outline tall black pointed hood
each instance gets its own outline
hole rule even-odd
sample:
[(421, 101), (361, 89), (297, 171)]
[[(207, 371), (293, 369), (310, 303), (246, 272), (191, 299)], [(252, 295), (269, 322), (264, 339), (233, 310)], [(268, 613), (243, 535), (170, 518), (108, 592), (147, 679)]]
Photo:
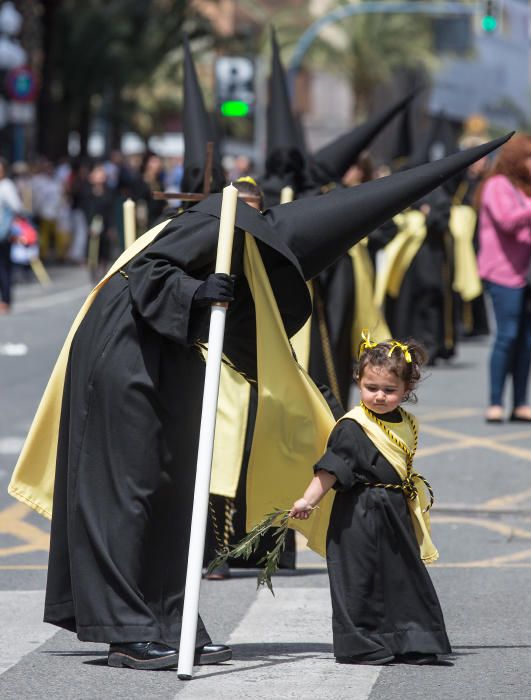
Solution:
[(360, 154), (394, 117), (407, 107), (422, 88), (417, 88), (406, 96), (380, 112), (352, 130), (339, 137), (316, 152), (313, 156), (310, 171), (313, 179), (321, 184), (325, 184), (332, 181), (340, 181), (350, 166), (355, 163)]
[[(184, 141), (185, 147), (183, 168), (184, 172), (181, 187), (184, 192), (201, 192), (203, 187), (206, 147), (208, 141), (215, 142), (214, 132), (210, 118), (206, 110), (202, 93), (191, 54), (187, 35), (183, 38), (184, 60), (183, 128)], [(219, 151), (214, 145), (211, 192), (220, 191), (224, 184), (223, 172), (219, 155)]]
[(298, 260), (306, 279), (310, 279), (331, 264), (366, 235), (418, 200), (456, 174), (503, 144), (510, 138), (511, 134), (474, 148), (459, 152), (442, 159), (351, 188), (338, 188), (323, 196), (300, 199), (288, 204), (274, 207), (265, 212), (266, 219), (288, 245)]
[(270, 93), (267, 114), (266, 176), (275, 175), (282, 177), (286, 169), (297, 172), (303, 169), (305, 161), (305, 154), (301, 149), (300, 136), (291, 107), (285, 70), (281, 62), (279, 49), (274, 29), (272, 29), (271, 37), (272, 57), (270, 84)]

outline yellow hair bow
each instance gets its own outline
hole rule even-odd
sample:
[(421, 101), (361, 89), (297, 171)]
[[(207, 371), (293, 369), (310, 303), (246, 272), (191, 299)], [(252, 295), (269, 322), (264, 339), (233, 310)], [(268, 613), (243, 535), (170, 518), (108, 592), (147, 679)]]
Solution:
[(388, 357), (391, 357), (394, 351), (397, 349), (401, 350), (407, 363), (412, 363), (412, 358), (410, 353), (409, 348), (406, 344), (400, 343), (399, 341), (393, 340), (391, 343), (391, 347), (388, 354)]
[(361, 334), (362, 340), (359, 347), (359, 352), (358, 356), (359, 358), (366, 349), (370, 349), (375, 347), (379, 344), (371, 340), (370, 333), (368, 329), (363, 329)]
[(255, 186), (257, 186), (257, 183), (252, 177), (248, 176), (243, 176), (241, 177), (240, 177), (235, 181), (236, 183), (241, 182), (247, 182)]

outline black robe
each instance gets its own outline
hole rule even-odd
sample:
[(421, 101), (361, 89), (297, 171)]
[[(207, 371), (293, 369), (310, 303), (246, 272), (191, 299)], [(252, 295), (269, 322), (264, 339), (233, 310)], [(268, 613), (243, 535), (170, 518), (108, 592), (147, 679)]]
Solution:
[[(353, 380), (353, 369), (355, 352), (352, 341), (352, 333), (355, 311), (355, 281), (352, 260), (349, 254), (346, 254), (313, 279), (314, 297), (310, 339), (309, 375), (317, 385), (325, 385), (333, 389), (336, 382), (336, 398), (343, 406), (346, 411), (348, 409), (350, 388)], [(326, 333), (328, 342), (323, 342), (323, 333)], [(326, 358), (329, 343), (330, 357)], [(330, 376), (333, 371), (334, 377)]]
[[(443, 617), (431, 579), (421, 559), (406, 500), (402, 491), (364, 486), (362, 482), (401, 483), (398, 474), (372, 443), (358, 423), (346, 418), (339, 422), (330, 436), (326, 452), (313, 470), (326, 470), (337, 477), (336, 492), (327, 535), (327, 560), (333, 612), (332, 620), (334, 653), (336, 657), (364, 656), (383, 651), (396, 656), (413, 652), (427, 654), (445, 654), (451, 652)], [(396, 422), (400, 415), (397, 411), (382, 417), (387, 421)]]
[[(63, 396), (59, 438), (44, 621), (75, 631), (81, 640), (99, 642), (161, 641), (175, 646), (179, 643), (205, 366), (195, 341), (207, 341), (209, 310), (195, 307), (191, 300), (200, 283), (214, 270), (220, 200), (214, 196), (170, 222), (151, 244), (103, 286), (75, 334), (70, 353)], [(254, 234), (289, 336), (305, 322), (310, 309), (306, 286), (296, 259), (254, 210), (238, 202), (237, 226)], [(254, 304), (242, 268), (243, 231), (236, 229), (232, 271), (236, 275), (235, 298), (227, 314), (224, 353), (249, 377), (256, 376), (256, 338)], [(197, 647), (210, 641), (203, 624), (199, 621)]]
[(456, 295), (452, 289), (454, 274), (453, 249), (453, 241), (448, 231), (441, 235), (430, 235), (430, 231), (416, 254), (404, 276), (398, 297), (394, 299), (387, 297), (385, 304), (385, 315), (393, 337), (404, 341), (411, 337), (424, 345), (428, 353), (428, 363), (433, 364), (438, 358), (447, 359), (455, 354), (456, 340), (457, 312)]

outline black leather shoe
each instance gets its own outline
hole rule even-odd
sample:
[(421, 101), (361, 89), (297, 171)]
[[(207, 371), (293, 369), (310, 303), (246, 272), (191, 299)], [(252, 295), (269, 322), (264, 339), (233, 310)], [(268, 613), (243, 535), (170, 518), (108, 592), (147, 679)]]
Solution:
[(397, 662), (407, 664), (414, 665), (447, 666), (454, 666), (453, 662), (447, 659), (442, 658), (435, 654), (410, 653), (395, 657)]
[(134, 669), (155, 670), (176, 667), (178, 662), (178, 654), (177, 650), (164, 644), (153, 642), (133, 642), (131, 643), (114, 643), (110, 644), (108, 659), (108, 666), (119, 668), (125, 667)]
[(226, 645), (214, 644), (208, 644), (197, 649), (194, 658), (194, 665), (200, 665), (215, 664), (230, 660), (232, 657), (232, 649)]
[(377, 654), (362, 656), (352, 656), (344, 657), (342, 656), (336, 657), (336, 662), (341, 664), (364, 665), (385, 665), (392, 662), (395, 658), (393, 654)]

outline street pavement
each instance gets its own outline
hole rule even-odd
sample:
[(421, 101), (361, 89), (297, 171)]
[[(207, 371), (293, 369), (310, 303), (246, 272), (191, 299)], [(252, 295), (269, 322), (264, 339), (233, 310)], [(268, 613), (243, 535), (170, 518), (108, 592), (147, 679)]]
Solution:
[(421, 418), (420, 446), (415, 465), (434, 487), (433, 536), (442, 556), (430, 570), (441, 601), (454, 652), (451, 667), (363, 667), (336, 665), (332, 653), (328, 583), (323, 560), (302, 547), (297, 572), (281, 572), (274, 580), (276, 596), (255, 589), (255, 572), (240, 570), (228, 581), (202, 583), (201, 611), (213, 640), (233, 645), (234, 659), (226, 664), (197, 668), (193, 681), (179, 682), (176, 672), (137, 672), (106, 667), (106, 645), (80, 643), (74, 635), (42, 623), (49, 523), (6, 494), (10, 474), (67, 329), (89, 288), (86, 271), (77, 267), (51, 269), (53, 284), (45, 290), (35, 283), (16, 286), (13, 314), (0, 318), (0, 697), (4, 700), (50, 697), (73, 699), (112, 698), (304, 698), (348, 700), (485, 699), (527, 700), (531, 695), (531, 425), (511, 423), (488, 425), (482, 416), (486, 399), (488, 340), (463, 341), (455, 361), (430, 369), (419, 389), (419, 405), (410, 408)]

